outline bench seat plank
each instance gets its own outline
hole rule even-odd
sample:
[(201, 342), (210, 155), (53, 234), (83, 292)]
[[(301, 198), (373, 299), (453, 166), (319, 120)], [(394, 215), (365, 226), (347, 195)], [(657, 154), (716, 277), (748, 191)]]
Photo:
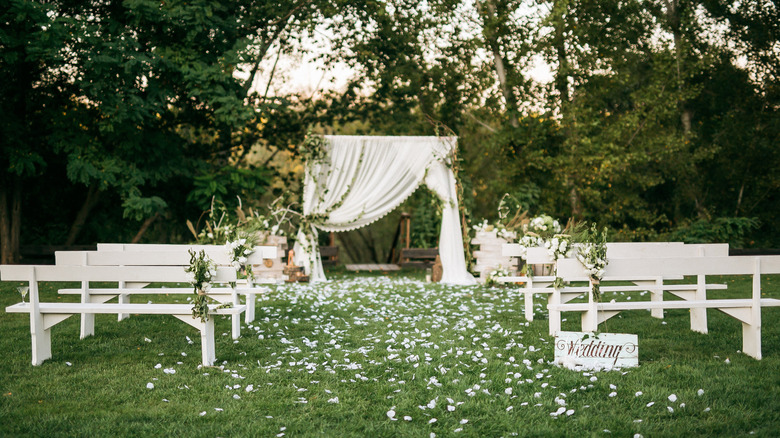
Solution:
[[(750, 308), (754, 305), (754, 301), (748, 297), (744, 299), (719, 299), (697, 300), (653, 301), (633, 301), (609, 302), (595, 303), (598, 311), (638, 310), (658, 308), (663, 309), (688, 309), (696, 307), (711, 308), (719, 309), (722, 308)], [(590, 303), (584, 302), (582, 303), (567, 303), (550, 305), (550, 308), (561, 311), (587, 311)], [(760, 300), (761, 307), (780, 307), (780, 299), (766, 298)]]
[[(192, 315), (192, 304), (162, 304), (154, 303), (150, 304), (136, 303), (125, 304), (111, 303), (51, 303), (43, 302), (38, 305), (40, 313), (63, 314), (78, 314), (83, 313), (106, 314), (117, 314), (124, 313), (158, 315)], [(245, 308), (243, 305), (217, 309), (215, 305), (210, 305), (209, 314), (226, 315), (241, 314)], [(7, 313), (31, 313), (31, 303), (18, 303), (5, 308)]]

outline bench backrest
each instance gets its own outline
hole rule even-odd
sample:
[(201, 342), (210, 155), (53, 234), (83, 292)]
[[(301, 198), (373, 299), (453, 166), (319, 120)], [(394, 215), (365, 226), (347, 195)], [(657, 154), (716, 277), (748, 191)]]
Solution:
[[(189, 266), (191, 257), (189, 253), (185, 250), (171, 251), (105, 251), (64, 251), (55, 253), (56, 265), (119, 266)], [(230, 266), (231, 259), (224, 247), (209, 248), (206, 254), (219, 266)], [(264, 251), (255, 251), (247, 257), (249, 264), (263, 264)]]
[[(0, 265), (0, 280), (5, 281), (64, 281), (139, 282), (151, 282), (184, 283), (190, 281), (191, 275), (180, 266), (85, 266), (63, 265)], [(237, 277), (236, 271), (231, 267), (217, 267), (217, 273), (213, 280), (220, 282), (229, 282), (236, 281)]]
[[(700, 256), (711, 257), (728, 256), (729, 249), (728, 244), (684, 244), (677, 242), (638, 242), (634, 243), (619, 242), (615, 243), (607, 243), (607, 260), (622, 258), (655, 258), (678, 257), (695, 257)], [(552, 264), (553, 260), (546, 248), (535, 247), (527, 249), (526, 260), (528, 264)], [(517, 253), (517, 248), (507, 247), (514, 244), (504, 245), (504, 254), (511, 252)]]
[[(117, 282), (136, 282), (147, 283), (151, 282), (176, 283), (189, 283), (192, 275), (184, 271), (183, 267), (179, 266), (68, 266), (46, 265), (0, 265), (0, 281), (28, 281), (30, 300), (33, 313), (37, 312), (39, 304), (38, 281), (79, 281), (83, 284), (92, 281)], [(231, 267), (218, 267), (212, 280), (216, 282), (235, 282), (237, 278), (236, 270)]]
[[(659, 276), (724, 275), (753, 275), (759, 262), (761, 274), (780, 274), (780, 256), (731, 256), (729, 257), (705, 257), (634, 259), (618, 259), (608, 260), (604, 275), (604, 279), (618, 279), (628, 276), (638, 276), (645, 277)], [(565, 279), (574, 278), (588, 278), (582, 263), (574, 259), (566, 259), (558, 262), (558, 274)]]
[[(761, 298), (761, 274), (780, 274), (780, 256), (729, 256), (723, 257), (658, 258), (654, 259), (616, 259), (609, 261), (605, 269), (604, 280), (619, 280), (640, 277), (728, 275), (752, 275), (752, 300), (758, 303)], [(558, 261), (558, 274), (566, 280), (578, 280), (587, 279), (587, 273), (579, 261), (571, 259)]]
[[(209, 245), (187, 244), (137, 244), (115, 243), (97, 243), (97, 250), (98, 252), (107, 251), (113, 252), (124, 251), (130, 252), (145, 251), (155, 252), (168, 251), (182, 251), (187, 254), (187, 250), (192, 249), (196, 251), (205, 250), (208, 255), (213, 258), (212, 254), (221, 252), (226, 253), (225, 245)], [(277, 246), (273, 245), (259, 245), (255, 247), (255, 253), (259, 253), (263, 259), (272, 259), (277, 257)]]

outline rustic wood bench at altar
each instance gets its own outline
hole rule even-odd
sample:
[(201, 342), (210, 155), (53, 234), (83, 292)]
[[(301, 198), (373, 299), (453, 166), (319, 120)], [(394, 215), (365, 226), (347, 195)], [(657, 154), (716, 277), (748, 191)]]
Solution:
[[(99, 251), (76, 252), (56, 252), (56, 261), (58, 265), (95, 266), (179, 266), (182, 270), (190, 264), (189, 248), (198, 251), (202, 250), (219, 266), (229, 266), (231, 261), (223, 246), (213, 245), (135, 245), (131, 248), (99, 244)], [(159, 293), (172, 294), (192, 294), (192, 287), (147, 288), (147, 283), (131, 283), (121, 283), (118, 289), (95, 289), (84, 283), (80, 289), (60, 289), (61, 294), (78, 294), (83, 296), (82, 300), (87, 301), (89, 296), (101, 296), (105, 302), (117, 296), (120, 303), (127, 303), (130, 295)], [(218, 301), (240, 304), (239, 295), (246, 295), (246, 323), (254, 320), (256, 294), (268, 292), (266, 288), (260, 287), (250, 280), (232, 287), (214, 287), (208, 294)], [(248, 257), (248, 264), (260, 264), (265, 259), (276, 257), (276, 246), (259, 246)], [(232, 335), (235, 340), (240, 336), (240, 315), (233, 315)], [(82, 320), (82, 332), (88, 331), (94, 316), (83, 315)], [(276, 280), (259, 280), (257, 283), (270, 283)], [(120, 320), (128, 315), (119, 314)], [(125, 249), (113, 252), (109, 249)]]
[(404, 268), (425, 268), (432, 267), (439, 253), (438, 248), (402, 248), (400, 251), (400, 265)]
[[(611, 318), (624, 310), (650, 309), (690, 309), (692, 316), (692, 329), (707, 334), (706, 317), (706, 309), (717, 309), (741, 322), (743, 329), (743, 352), (757, 359), (761, 359), (761, 307), (780, 307), (780, 299), (761, 298), (761, 274), (780, 274), (780, 256), (753, 257), (749, 256), (732, 256), (730, 257), (704, 257), (641, 259), (624, 259), (610, 260), (606, 268), (605, 278), (620, 279), (630, 276), (657, 276), (674, 275), (697, 276), (697, 288), (679, 301), (657, 301), (599, 302), (595, 300), (591, 283), (587, 290), (588, 301), (584, 303), (552, 303), (547, 307), (557, 312), (566, 312), (571, 311), (582, 312), (582, 331), (596, 331), (599, 323)], [(750, 298), (707, 299), (702, 285), (707, 275), (752, 275), (752, 293)], [(581, 279), (587, 277), (581, 263), (569, 259), (558, 261), (558, 273), (566, 279)], [(700, 320), (694, 328), (694, 311), (703, 311), (705, 316), (704, 325)]]
[(339, 246), (319, 246), (321, 261), (323, 266), (334, 266), (339, 264)]
[[(51, 348), (51, 328), (74, 314), (128, 314), (171, 315), (201, 331), (202, 365), (211, 366), (216, 361), (213, 316), (204, 322), (193, 318), (191, 304), (152, 304), (106, 303), (99, 300), (75, 303), (59, 302), (41, 302), (39, 296), (39, 282), (60, 281), (76, 281), (86, 283), (93, 281), (110, 282), (188, 282), (188, 274), (180, 267), (142, 266), (68, 266), (0, 265), (0, 280), (5, 281), (25, 281), (29, 283), (29, 302), (21, 303), (6, 307), (7, 313), (28, 313), (30, 317), (30, 326), (32, 345), (32, 365), (38, 365), (52, 357)], [(218, 308), (210, 305), (210, 315), (238, 315), (246, 308), (242, 304), (228, 308)], [(227, 282), (236, 281), (236, 272), (231, 268), (217, 268), (216, 280)]]
[[(607, 244), (607, 260), (624, 258), (708, 256), (728, 256), (728, 244), (699, 244), (687, 245), (680, 242), (641, 242), (635, 243), (618, 242)], [(556, 296), (557, 291), (551, 287), (556, 276), (534, 276), (532, 277), (506, 277), (498, 280), (507, 283), (524, 282), (526, 286), (520, 289), (524, 296), (525, 317), (528, 321), (533, 321), (533, 294), (548, 294), (548, 303), (571, 300), (586, 290), (571, 289), (561, 297)], [(633, 290), (650, 291), (652, 301), (662, 301), (664, 291), (676, 294), (685, 294), (692, 286), (680, 285), (664, 285), (664, 280), (678, 280), (683, 278), (675, 275), (664, 278), (656, 277), (644, 278), (634, 276), (629, 280), (637, 286)], [(526, 256), (528, 264), (553, 264), (553, 260), (545, 248), (528, 248)], [(551, 309), (549, 315), (551, 335), (560, 330), (560, 313)], [(520, 247), (516, 244), (506, 244), (504, 248), (504, 255), (520, 256)], [(663, 319), (663, 309), (654, 309), (651, 316)], [(706, 326), (706, 313), (699, 312), (692, 318), (703, 319)], [(724, 289), (724, 285), (704, 285), (709, 289)], [(612, 291), (611, 286), (607, 286), (603, 291)], [(633, 289), (619, 289), (624, 292)]]

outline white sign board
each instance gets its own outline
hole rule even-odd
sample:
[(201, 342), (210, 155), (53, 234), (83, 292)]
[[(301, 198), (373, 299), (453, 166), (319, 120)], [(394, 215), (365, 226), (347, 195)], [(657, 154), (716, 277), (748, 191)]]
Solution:
[(559, 332), (555, 339), (555, 363), (570, 368), (580, 367), (584, 369), (603, 369), (633, 367), (638, 366), (638, 336), (633, 334), (599, 333), (600, 334), (577, 332)]

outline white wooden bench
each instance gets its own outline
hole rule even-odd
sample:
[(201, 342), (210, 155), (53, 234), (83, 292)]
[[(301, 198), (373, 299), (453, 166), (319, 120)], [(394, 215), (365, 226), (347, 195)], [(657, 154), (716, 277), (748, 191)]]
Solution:
[[(220, 245), (178, 244), (138, 244), (116, 243), (97, 243), (97, 250), (114, 252), (119, 251), (135, 252), (180, 251), (186, 252), (190, 249), (197, 251), (203, 250), (219, 265), (223, 264), (230, 265), (229, 260), (222, 263), (227, 256), (224, 246)], [(255, 267), (262, 267), (265, 260), (275, 260), (277, 264), (280, 262), (279, 245), (256, 245), (255, 251), (250, 257), (249, 263)], [(275, 277), (271, 278), (257, 278), (250, 283), (246, 279), (239, 280), (237, 289), (240, 294), (246, 293), (246, 290), (250, 290), (259, 285), (276, 284), (284, 283), (282, 278)], [(255, 306), (247, 301), (246, 322), (253, 322), (255, 315)], [(261, 257), (262, 261), (256, 258)]]
[[(51, 328), (74, 314), (118, 314), (127, 313), (138, 314), (171, 315), (199, 330), (201, 335), (202, 357), (202, 365), (211, 366), (216, 361), (213, 316), (204, 322), (193, 317), (191, 304), (152, 304), (106, 303), (100, 298), (75, 303), (51, 302), (40, 302), (38, 283), (45, 281), (74, 281), (87, 282), (94, 281), (117, 282), (187, 282), (187, 273), (179, 267), (81, 266), (43, 266), (21, 265), (0, 265), (0, 278), (4, 281), (28, 281), (30, 302), (20, 303), (5, 308), (7, 313), (28, 313), (30, 317), (30, 327), (32, 343), (32, 365), (38, 365), (52, 357), (51, 348)], [(218, 308), (210, 305), (210, 314), (219, 315), (238, 315), (244, 310), (245, 306), (240, 305), (227, 308)], [(236, 277), (235, 270), (227, 268), (218, 268), (216, 278), (221, 281), (234, 281)], [(87, 336), (94, 333), (94, 323), (91, 332), (87, 331)], [(82, 339), (86, 335), (82, 332)]]
[[(761, 274), (780, 274), (780, 256), (765, 256), (761, 257), (737, 256), (735, 257), (704, 257), (641, 259), (618, 259), (610, 261), (606, 269), (605, 278), (620, 279), (626, 276), (679, 275), (698, 277), (695, 290), (682, 294), (683, 301), (654, 301), (598, 302), (593, 298), (592, 283), (588, 288), (588, 301), (584, 303), (552, 303), (547, 307), (557, 312), (576, 311), (582, 313), (582, 331), (596, 331), (599, 324), (624, 310), (647, 309), (690, 309), (692, 329), (707, 334), (706, 309), (717, 309), (741, 322), (743, 326), (743, 352), (757, 359), (761, 359), (761, 307), (780, 307), (780, 299), (761, 298)], [(752, 275), (752, 294), (751, 298), (707, 299), (706, 288), (701, 287), (707, 275)], [(558, 264), (559, 274), (567, 278), (579, 279), (586, 277), (584, 269), (576, 260), (561, 260)], [(696, 314), (704, 314), (703, 321), (701, 317), (694, 320)]]
[[(139, 247), (126, 251), (110, 251), (105, 248), (101, 251), (72, 251), (55, 253), (56, 265), (89, 266), (179, 266), (183, 268), (189, 266), (190, 260), (189, 249), (202, 250), (219, 266), (229, 266), (231, 261), (223, 246), (208, 245), (184, 246), (177, 245), (173, 248), (163, 245), (150, 245), (148, 250), (144, 251)], [(176, 288), (148, 288), (148, 283), (122, 282), (118, 288), (104, 289), (92, 288), (86, 283), (79, 289), (60, 289), (60, 294), (74, 294), (100, 296), (106, 301), (118, 296), (119, 303), (128, 303), (130, 295), (159, 293), (170, 294), (192, 294), (192, 287)], [(239, 295), (245, 295), (246, 309), (245, 319), (247, 323), (254, 321), (256, 294), (268, 292), (266, 288), (256, 287), (254, 283), (245, 283), (244, 285), (233, 287), (214, 287), (208, 294), (221, 303), (230, 302), (240, 305)], [(260, 246), (248, 258), (248, 264), (258, 264), (267, 258), (274, 258), (276, 254), (276, 246)], [(235, 340), (240, 336), (240, 315), (234, 315), (232, 319), (232, 335)], [(82, 335), (89, 325), (89, 315), (82, 318)], [(123, 319), (128, 315), (119, 314), (118, 319)], [(164, 246), (166, 250), (159, 250)]]
[[(702, 244), (686, 245), (680, 242), (616, 242), (607, 244), (607, 260), (622, 258), (631, 258), (638, 259), (651, 257), (728, 256), (728, 244)], [(556, 277), (552, 276), (536, 276), (532, 277), (506, 277), (499, 280), (506, 283), (525, 282), (525, 287), (521, 289), (524, 296), (524, 313), (527, 320), (532, 321), (534, 314), (533, 295), (537, 293), (542, 294), (549, 294), (547, 302), (557, 302), (561, 299), (565, 302), (576, 297), (575, 289), (561, 297), (554, 296), (558, 293), (551, 287)], [(690, 286), (664, 286), (664, 280), (680, 280), (681, 276), (672, 275), (665, 277), (641, 277), (635, 276), (626, 280), (635, 284), (642, 291), (646, 290), (650, 292), (652, 301), (662, 301), (664, 289), (674, 294), (683, 293), (689, 290)], [(555, 264), (546, 248), (528, 248), (526, 256), (527, 262), (531, 264)], [(551, 335), (560, 330), (560, 314), (552, 310), (549, 315)], [(504, 255), (519, 256), (521, 250), (518, 244), (506, 244), (504, 248)], [(652, 311), (652, 317), (663, 318), (663, 309), (657, 309)], [(710, 285), (710, 288), (723, 288), (723, 285)], [(609, 286), (604, 291), (612, 291)], [(704, 317), (706, 326), (706, 312)]]

